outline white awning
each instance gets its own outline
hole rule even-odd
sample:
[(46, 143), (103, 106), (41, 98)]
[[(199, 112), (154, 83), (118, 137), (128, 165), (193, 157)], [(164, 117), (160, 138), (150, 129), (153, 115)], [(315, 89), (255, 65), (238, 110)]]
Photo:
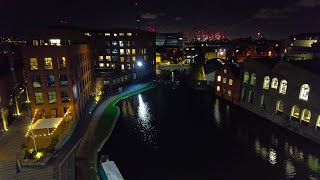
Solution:
[(33, 129), (43, 129), (56, 128), (63, 119), (64, 118), (49, 118), (45, 119), (39, 119), (32, 125)]

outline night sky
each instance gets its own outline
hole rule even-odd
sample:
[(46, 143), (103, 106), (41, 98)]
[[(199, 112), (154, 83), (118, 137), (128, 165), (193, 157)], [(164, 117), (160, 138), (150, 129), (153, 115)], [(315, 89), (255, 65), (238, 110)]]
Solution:
[[(231, 38), (251, 36), (255, 37), (258, 31), (261, 31), (264, 36), (268, 38), (287, 38), (288, 35), (303, 32), (320, 32), (320, 0), (270, 0), (266, 1), (242, 0), (192, 0), (188, 1), (170, 0), (141, 0), (142, 25), (147, 26), (153, 25), (158, 32), (187, 32), (191, 33), (202, 28), (206, 31), (214, 32), (221, 31)], [(2, 0), (0, 14), (1, 19), (0, 24), (0, 33), (15, 33), (20, 32), (32, 27), (52, 25), (57, 23), (59, 19), (64, 18), (72, 25), (91, 28), (129, 27), (135, 27), (135, 10), (130, 0), (92, 0), (84, 2), (83, 1), (51, 0), (47, 1), (43, 0)]]

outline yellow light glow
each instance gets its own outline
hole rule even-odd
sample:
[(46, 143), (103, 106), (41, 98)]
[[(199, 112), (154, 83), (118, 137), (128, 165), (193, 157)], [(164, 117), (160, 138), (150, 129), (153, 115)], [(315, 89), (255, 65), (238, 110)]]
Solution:
[(37, 152), (36, 157), (38, 159), (40, 159), (43, 155), (43, 153), (41, 152)]

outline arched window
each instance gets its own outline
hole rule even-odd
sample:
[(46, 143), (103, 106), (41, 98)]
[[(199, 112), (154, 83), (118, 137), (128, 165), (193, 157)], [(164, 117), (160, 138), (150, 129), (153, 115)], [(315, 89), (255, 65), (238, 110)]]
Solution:
[(276, 89), (278, 88), (278, 79), (277, 78), (273, 78), (271, 84), (271, 88)]
[(311, 114), (310, 110), (306, 109), (305, 108), (302, 112), (301, 119), (300, 120), (305, 122), (308, 123), (309, 123), (311, 118)]
[(248, 83), (249, 81), (249, 74), (250, 73), (246, 72), (244, 74), (244, 79), (243, 83)]
[(263, 95), (261, 96), (260, 107), (265, 109), (266, 107), (265, 100), (265, 96)]
[(248, 102), (252, 104), (254, 100), (254, 92), (252, 91), (249, 92), (249, 97)]
[(316, 129), (319, 129), (320, 131), (320, 114), (317, 119), (316, 125)]
[(300, 100), (308, 101), (308, 97), (310, 90), (310, 86), (307, 84), (303, 84), (301, 87), (299, 97)]
[(264, 89), (268, 90), (270, 85), (270, 77), (269, 76), (265, 76), (264, 78), (263, 89)]
[(284, 105), (283, 101), (279, 100), (276, 105), (276, 113), (278, 114), (282, 114), (284, 110)]
[(285, 95), (287, 90), (287, 81), (286, 80), (282, 80), (280, 83), (279, 93)]
[(254, 72), (251, 76), (251, 79), (250, 84), (254, 86), (256, 85), (256, 75)]
[(300, 111), (299, 107), (295, 105), (295, 106), (292, 107), (291, 114), (291, 118), (298, 119), (299, 119), (300, 115)]

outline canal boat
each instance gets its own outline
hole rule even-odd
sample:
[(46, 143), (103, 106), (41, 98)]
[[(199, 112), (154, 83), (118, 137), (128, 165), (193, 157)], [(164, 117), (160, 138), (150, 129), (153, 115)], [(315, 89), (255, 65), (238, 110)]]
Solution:
[(124, 179), (121, 174), (114, 161), (110, 161), (108, 157), (108, 156), (101, 155), (103, 156), (100, 158), (99, 175), (101, 180), (124, 180)]

